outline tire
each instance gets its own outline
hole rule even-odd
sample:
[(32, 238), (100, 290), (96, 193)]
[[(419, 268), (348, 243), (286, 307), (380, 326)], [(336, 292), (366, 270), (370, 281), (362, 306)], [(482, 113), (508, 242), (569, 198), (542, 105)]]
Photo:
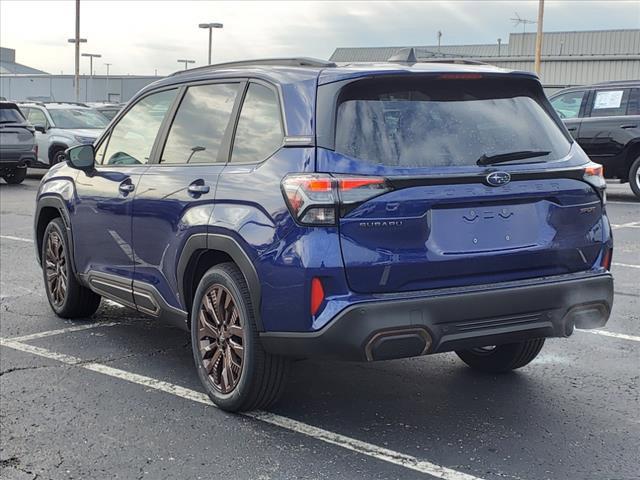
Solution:
[[(242, 274), (233, 263), (223, 263), (213, 267), (204, 274), (195, 293), (191, 315), (191, 328), (192, 348), (198, 375), (211, 400), (224, 411), (236, 412), (267, 408), (279, 399), (285, 386), (289, 365), (288, 359), (266, 353), (260, 342), (256, 326), (248, 287)], [(224, 368), (228, 371), (225, 377)]]
[(52, 151), (50, 155), (50, 166), (52, 166), (62, 162), (66, 161), (66, 157), (65, 152), (66, 148), (64, 147), (57, 147), (52, 150)]
[(487, 347), (456, 351), (456, 353), (467, 365), (476, 370), (489, 373), (505, 373), (522, 367), (534, 360), (541, 350), (544, 344), (544, 339), (533, 339), (523, 342), (500, 345), (491, 348)]
[(89, 317), (95, 313), (99, 306), (101, 297), (78, 282), (71, 268), (71, 258), (69, 252), (65, 226), (60, 218), (54, 218), (47, 226), (43, 235), (42, 252), (42, 268), (45, 288), (50, 306), (57, 316), (71, 319)]
[(635, 160), (631, 166), (629, 173), (629, 182), (632, 190), (636, 197), (640, 200), (640, 156)]
[(19, 184), (23, 182), (26, 177), (27, 173), (27, 167), (17, 167), (9, 173), (3, 177), (8, 184)]

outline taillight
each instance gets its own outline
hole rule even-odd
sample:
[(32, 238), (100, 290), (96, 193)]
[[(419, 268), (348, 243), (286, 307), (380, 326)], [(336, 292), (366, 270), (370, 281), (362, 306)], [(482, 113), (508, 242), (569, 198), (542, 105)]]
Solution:
[(606, 203), (606, 182), (604, 176), (603, 166), (593, 162), (591, 162), (585, 166), (583, 170), (583, 177), (584, 181), (590, 184), (598, 191), (601, 196), (603, 204)]
[(323, 302), (325, 297), (324, 289), (322, 283), (320, 279), (315, 276), (312, 280), (311, 285), (310, 308), (310, 312), (312, 316), (315, 316)]
[(334, 225), (341, 207), (347, 207), (356, 205), (373, 197), (390, 190), (384, 178), (363, 176), (333, 176), (326, 174), (296, 174), (286, 176), (282, 181), (282, 190), (291, 213), (299, 223), (307, 225)]

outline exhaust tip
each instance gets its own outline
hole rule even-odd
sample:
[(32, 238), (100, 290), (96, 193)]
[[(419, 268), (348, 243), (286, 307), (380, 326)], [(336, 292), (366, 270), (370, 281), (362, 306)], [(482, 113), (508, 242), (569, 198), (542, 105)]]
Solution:
[(397, 329), (378, 332), (373, 335), (366, 344), (365, 349), (365, 356), (368, 361), (373, 361), (403, 358), (419, 356), (427, 354), (432, 344), (432, 337), (424, 328), (407, 328), (405, 329)]

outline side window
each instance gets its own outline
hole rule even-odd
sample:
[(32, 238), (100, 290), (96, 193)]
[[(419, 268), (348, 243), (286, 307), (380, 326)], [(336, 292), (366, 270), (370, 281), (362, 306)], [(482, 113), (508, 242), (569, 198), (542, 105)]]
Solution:
[(167, 164), (206, 163), (225, 162), (227, 158), (219, 158), (220, 149), (239, 88), (237, 84), (214, 84), (189, 87), (184, 95), (170, 129), (160, 161)]
[(550, 101), (552, 105), (560, 117), (560, 118), (564, 119), (577, 118), (580, 112), (580, 108), (584, 97), (587, 91), (574, 91), (559, 96)]
[(176, 95), (177, 90), (173, 89), (156, 93), (145, 97), (133, 106), (120, 120), (112, 130), (105, 152), (102, 159), (102, 163), (108, 165), (123, 165), (144, 164), (148, 163), (156, 136), (164, 118)]
[(244, 100), (235, 135), (231, 160), (235, 163), (249, 163), (262, 161), (269, 157), (281, 146), (283, 138), (282, 123), (278, 100), (274, 91), (262, 85), (251, 83)]
[(630, 91), (629, 99), (627, 109), (627, 115), (640, 115), (640, 88), (635, 88)]
[(44, 114), (40, 109), (36, 108), (31, 108), (30, 110), (28, 119), (31, 125), (45, 126), (46, 127), (48, 123)]
[(629, 94), (629, 89), (621, 89), (617, 90), (595, 90), (593, 105), (590, 116), (593, 117), (620, 116), (626, 114), (626, 112)]

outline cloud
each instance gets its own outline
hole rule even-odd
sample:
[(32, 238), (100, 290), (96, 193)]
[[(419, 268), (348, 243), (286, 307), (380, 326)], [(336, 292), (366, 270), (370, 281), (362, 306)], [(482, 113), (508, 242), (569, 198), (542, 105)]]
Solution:
[[(518, 31), (509, 20), (516, 11), (525, 18), (536, 18), (537, 1), (506, 2), (502, 1), (344, 2), (295, 2), (129, 1), (123, 2), (83, 0), (81, 8), (81, 34), (89, 40), (81, 48), (86, 52), (102, 53), (102, 62), (114, 63), (110, 70), (115, 74), (152, 74), (156, 68), (163, 75), (179, 69), (177, 58), (193, 58), (200, 66), (206, 61), (208, 33), (197, 26), (206, 21), (224, 22), (224, 29), (214, 31), (213, 51), (214, 61), (294, 55), (328, 58), (337, 46), (381, 46), (426, 45), (437, 43), (437, 30), (443, 31), (442, 44), (493, 43), (499, 37), (507, 41), (509, 32)], [(18, 61), (50, 72), (73, 71), (73, 47), (65, 42), (74, 32), (74, 2), (0, 1), (0, 3), (0, 44), (17, 50)], [(571, 30), (617, 28), (637, 28), (640, 18), (637, 1), (546, 1), (545, 30)], [(27, 22), (30, 30), (23, 29)], [(98, 71), (104, 68), (99, 62)]]

